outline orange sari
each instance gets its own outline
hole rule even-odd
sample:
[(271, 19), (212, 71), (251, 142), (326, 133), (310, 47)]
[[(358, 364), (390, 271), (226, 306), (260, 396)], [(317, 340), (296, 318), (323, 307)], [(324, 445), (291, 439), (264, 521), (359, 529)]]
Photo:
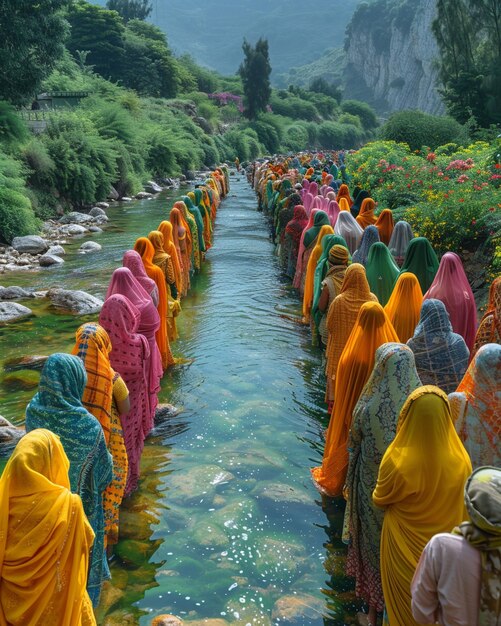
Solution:
[(349, 190), (347, 185), (345, 184), (341, 184), (336, 199), (338, 203), (339, 204), (340, 204), (340, 200), (344, 198), (346, 199), (348, 203), (350, 208), (353, 204), (353, 201), (349, 193)]
[(340, 496), (346, 479), (349, 459), (347, 445), (353, 410), (373, 369), (376, 349), (383, 344), (389, 342), (398, 342), (398, 338), (392, 325), (380, 304), (375, 302), (365, 302), (360, 309), (357, 320), (341, 356), (337, 373), (334, 405), (327, 432), (322, 466), (312, 469), (313, 480), (320, 491), (330, 496)]
[(359, 214), (356, 219), (359, 224), (364, 230), (367, 226), (376, 224), (377, 219), (374, 214), (376, 204), (372, 198), (365, 198), (362, 203)]
[(316, 240), (316, 244), (312, 252), (308, 261), (304, 288), (303, 303), (303, 321), (305, 324), (309, 323), (310, 319), (311, 308), (313, 303), (314, 289), (314, 279), (317, 263), (322, 253), (322, 241), (325, 236), (330, 234), (334, 234), (333, 228), (328, 225), (323, 225), (320, 230)]
[(380, 214), (376, 220), (375, 225), (379, 232), (380, 241), (381, 241), (388, 246), (394, 227), (393, 212), (389, 209), (384, 209)]
[(350, 211), (350, 206), (348, 200), (347, 201), (346, 197), (342, 197), (338, 202), (338, 204), (341, 212), (342, 211)]
[(420, 318), (421, 307), (423, 300), (423, 296), (419, 282), (416, 276), (409, 272), (405, 272), (399, 276), (391, 294), (390, 298), (384, 308), (385, 312), (388, 316), (398, 336), (401, 343), (406, 343), (413, 335)]
[(179, 295), (183, 292), (182, 271), (181, 266), (173, 236), (173, 227), (170, 221), (163, 220), (160, 224), (157, 230), (163, 234), (163, 249), (171, 258), (173, 266), (176, 287)]

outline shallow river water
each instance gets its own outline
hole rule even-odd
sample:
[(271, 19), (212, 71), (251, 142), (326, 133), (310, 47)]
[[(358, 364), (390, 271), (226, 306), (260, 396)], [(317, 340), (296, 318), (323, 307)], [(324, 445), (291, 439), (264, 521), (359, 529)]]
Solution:
[[(344, 504), (322, 499), (311, 483), (309, 468), (321, 462), (322, 436), (327, 416), (323, 401), (324, 385), (320, 352), (310, 346), (309, 330), (292, 320), (299, 317), (299, 302), (289, 284), (281, 278), (264, 217), (256, 211), (256, 198), (244, 178), (231, 176), (231, 192), (219, 209), (213, 245), (201, 274), (194, 279), (191, 292), (183, 302), (179, 339), (173, 346), (173, 353), (188, 360), (165, 375), (160, 400), (182, 408), (180, 415), (164, 423), (146, 443), (142, 463), (140, 489), (122, 504), (121, 536), (112, 565), (112, 583), (105, 586), (98, 618), (100, 624), (148, 625), (155, 614), (174, 613), (188, 622), (222, 624), (263, 625), (290, 623), (285, 616), (303, 612), (296, 624), (317, 626), (355, 624), (354, 584), (344, 576), (344, 547), (340, 540)], [(165, 218), (171, 197), (163, 195), (155, 200), (132, 203), (108, 210), (111, 225), (95, 239), (104, 245), (102, 252), (87, 256), (69, 254), (63, 267), (34, 274), (20, 273), (0, 277), (0, 283), (46, 287), (55, 284), (103, 296), (112, 271), (120, 262), (123, 251)], [(35, 318), (0, 329), (0, 413), (18, 424), (23, 421), (24, 408), (36, 389), (38, 375), (30, 372), (5, 373), (3, 366), (10, 357), (69, 350), (73, 343), (74, 331), (83, 320), (54, 313), (44, 300), (22, 302), (34, 310)]]

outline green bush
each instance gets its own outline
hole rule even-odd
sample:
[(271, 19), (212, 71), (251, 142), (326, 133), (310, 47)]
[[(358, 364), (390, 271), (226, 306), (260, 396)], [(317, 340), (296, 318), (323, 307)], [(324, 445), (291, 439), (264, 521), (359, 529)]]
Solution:
[(32, 234), (37, 232), (39, 224), (35, 216), (29, 199), (24, 195), (12, 189), (4, 188), (0, 188), (0, 238), (3, 242), (10, 243), (15, 236), (20, 236)]
[(4, 101), (0, 101), (0, 141), (4, 148), (9, 148), (14, 146), (17, 144), (26, 140), (28, 135), (28, 131), (25, 123), (18, 115), (11, 105)]
[(364, 129), (371, 130), (378, 126), (377, 119), (375, 111), (367, 103), (356, 100), (347, 100), (341, 103), (341, 108), (344, 113), (347, 113), (358, 117), (360, 120)]
[(308, 131), (303, 124), (296, 123), (288, 126), (285, 131), (284, 140), (285, 147), (289, 150), (297, 152), (305, 149), (308, 144)]

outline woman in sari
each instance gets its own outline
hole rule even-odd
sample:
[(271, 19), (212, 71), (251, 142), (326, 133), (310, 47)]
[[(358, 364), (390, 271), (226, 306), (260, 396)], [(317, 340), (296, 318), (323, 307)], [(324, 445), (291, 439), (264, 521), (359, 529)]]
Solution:
[(69, 461), (58, 436), (46, 429), (34, 429), (20, 439), (3, 472), (0, 482), (0, 624), (34, 626), (45, 623), (54, 626), (94, 626), (96, 622), (86, 587), (89, 558), (94, 534), (85, 514), (80, 497), (70, 492)]
[(318, 211), (314, 213), (313, 222), (313, 226), (307, 229), (304, 234), (303, 242), (304, 250), (302, 253), (301, 258), (298, 257), (298, 261), (294, 283), (295, 285), (299, 270), (299, 283), (298, 287), (302, 297), (304, 294), (304, 290), (308, 263), (311, 255), (315, 247), (320, 230), (324, 226), (330, 226), (330, 222), (326, 213), (322, 211)]
[(467, 369), (469, 357), (469, 352), (463, 338), (459, 335), (453, 332), (445, 305), (440, 300), (424, 300), (421, 309), (420, 319), (412, 338), (407, 341), (407, 345), (414, 351), (416, 365), (420, 378), (425, 385), (434, 385), (440, 388), (447, 394), (456, 390)]
[(415, 366), (413, 353), (407, 346), (397, 343), (386, 343), (376, 350), (374, 368), (354, 410), (348, 445), (350, 451), (346, 488), (347, 501), (344, 526), (348, 534), (344, 539), (349, 541), (347, 560), (347, 574), (356, 578), (356, 594), (369, 605), (368, 624), (376, 626), (377, 613), (383, 611), (384, 602), (380, 570), (380, 538), (383, 522), (383, 512), (372, 504), (372, 493), (376, 485), (380, 463), (387, 448), (394, 438), (399, 414), (409, 394), (421, 385)]
[(303, 323), (307, 324), (310, 323), (310, 313), (313, 302), (314, 290), (314, 279), (316, 267), (322, 253), (322, 242), (324, 238), (329, 235), (334, 235), (331, 225), (324, 225), (321, 228), (316, 239), (316, 244), (310, 256), (308, 261), (304, 284), (303, 305)]
[(124, 253), (122, 263), (123, 267), (129, 269), (135, 279), (150, 297), (156, 307), (158, 307), (159, 299), (159, 294), (158, 289), (154, 280), (147, 276), (142, 259), (140, 254), (134, 250), (129, 250)]
[(177, 296), (180, 299), (183, 292), (183, 279), (181, 263), (173, 237), (173, 227), (170, 221), (163, 220), (158, 227), (158, 232), (161, 232), (163, 236), (163, 251), (170, 256), (174, 273), (174, 280), (176, 288)]
[(359, 214), (356, 218), (357, 223), (364, 229), (369, 226), (375, 224), (377, 220), (374, 213), (376, 208), (375, 201), (371, 198), (366, 198), (362, 202)]
[(184, 221), (185, 229), (187, 224), (190, 233), (192, 265), (195, 271), (200, 270), (202, 261), (202, 255), (199, 244), (199, 240), (198, 227), (195, 218), (188, 211), (186, 205), (183, 201), (178, 201), (173, 205), (173, 209), (178, 209)]
[(345, 211), (350, 211), (350, 208), (349, 203), (347, 199), (343, 197), (338, 201), (339, 209), (340, 207), (340, 212)]
[(364, 303), (370, 301), (377, 302), (377, 297), (371, 293), (366, 277), (364, 268), (359, 264), (352, 264), (346, 271), (340, 293), (331, 303), (327, 312), (326, 324), (328, 336), (326, 354), (326, 394), (325, 399), (328, 405), (328, 411), (331, 412), (334, 400), (335, 382), (339, 360), (357, 319), (359, 311)]
[(342, 198), (346, 199), (350, 208), (353, 204), (353, 201), (349, 193), (349, 190), (347, 185), (342, 183), (337, 194), (336, 200), (337, 200), (338, 204)]
[(135, 243), (134, 250), (140, 254), (147, 275), (155, 281), (159, 295), (159, 300), (157, 308), (160, 318), (160, 325), (156, 335), (157, 344), (161, 355), (163, 369), (175, 364), (175, 360), (171, 353), (169, 341), (167, 333), (167, 311), (168, 307), (167, 290), (164, 273), (153, 262), (155, 251), (151, 242), (147, 238), (141, 237)]
[(357, 319), (339, 360), (335, 382), (335, 399), (327, 432), (322, 466), (312, 469), (314, 483), (321, 492), (332, 497), (340, 496), (345, 482), (348, 465), (348, 452), (347, 445), (353, 410), (372, 371), (376, 349), (384, 343), (398, 341), (398, 338), (381, 305), (375, 302), (366, 302), (361, 306)]
[(334, 229), (335, 234), (339, 235), (346, 241), (349, 250), (352, 255), (360, 245), (363, 233), (363, 230), (349, 211), (341, 211), (336, 222)]
[(431, 285), (437, 272), (439, 264), (437, 257), (429, 241), (423, 237), (416, 237), (411, 240), (407, 248), (404, 261), (400, 273), (411, 272), (415, 274), (419, 281), (423, 294), (425, 294)]
[(394, 225), (393, 214), (390, 209), (384, 209), (380, 214), (377, 219), (375, 225), (379, 232), (380, 239), (384, 244), (388, 246), (394, 229)]
[(414, 334), (417, 325), (419, 321), (423, 297), (419, 283), (416, 276), (409, 272), (400, 274), (388, 302), (384, 308), (401, 342), (406, 343)]
[(299, 289), (301, 282), (303, 271), (306, 271), (306, 264), (303, 268), (303, 257), (305, 249), (304, 242), (304, 238), (306, 233), (313, 225), (315, 215), (320, 211), (317, 209), (313, 209), (309, 214), (308, 221), (302, 232), (299, 242), (299, 246), (298, 251), (296, 265), (294, 272), (293, 282), (292, 284), (294, 288)]
[(436, 299), (444, 302), (454, 331), (463, 337), (470, 352), (473, 347), (477, 326), (477, 311), (473, 293), (458, 255), (452, 252), (446, 252), (440, 262), (438, 270), (431, 286), (424, 295), (424, 299)]
[(414, 237), (412, 229), (408, 222), (401, 220), (395, 224), (388, 246), (388, 247), (395, 260), (396, 263), (401, 267), (403, 263), (409, 243)]
[(96, 323), (88, 323), (80, 326), (76, 333), (76, 343), (71, 353), (83, 360), (87, 376), (87, 382), (82, 398), (82, 404), (98, 421), (102, 426), (108, 448), (113, 460), (113, 478), (103, 494), (103, 502), (105, 522), (105, 545), (109, 546), (118, 542), (119, 510), (124, 494), (128, 471), (128, 459), (124, 439), (122, 421), (130, 409), (128, 389), (120, 376), (112, 369), (109, 356), (112, 349), (112, 345), (106, 329)]
[(359, 263), (366, 266), (369, 252), (372, 245), (375, 243), (380, 241), (379, 232), (375, 225), (370, 225), (365, 228), (359, 246), (353, 255), (353, 263)]
[(390, 298), (397, 279), (399, 275), (399, 269), (385, 244), (381, 242), (375, 242), (370, 249), (366, 265), (366, 273), (368, 282), (372, 292), (378, 297), (380, 304), (384, 307)]
[(501, 345), (491, 343), (481, 347), (470, 364), (467, 371), (456, 392), (449, 395), (453, 420), (457, 431), (470, 457), (473, 468), (490, 465), (501, 467), (501, 453), (499, 443), (499, 438), (501, 434), (501, 392), (498, 384), (501, 379)]
[(175, 341), (179, 336), (177, 330), (176, 319), (181, 309), (179, 300), (177, 298), (178, 294), (175, 279), (174, 267), (170, 255), (164, 251), (163, 236), (160, 231), (150, 231), (148, 238), (152, 244), (154, 249), (153, 263), (163, 271), (167, 289), (167, 330), (169, 342)]
[(491, 285), (489, 293), (489, 300), (486, 311), (481, 321), (476, 334), (474, 345), (471, 356), (472, 358), (483, 344), (490, 343), (501, 343), (501, 275), (495, 279)]
[(298, 258), (299, 248), (303, 232), (308, 222), (308, 218), (305, 210), (303, 206), (299, 204), (294, 207), (293, 215), (293, 219), (288, 222), (285, 229), (283, 247), (285, 261), (286, 259), (285, 271), (288, 276), (293, 279), (295, 272)]
[(115, 371), (121, 375), (125, 382), (129, 391), (130, 408), (126, 415), (122, 415), (122, 421), (125, 445), (127, 452), (129, 470), (125, 490), (126, 496), (136, 489), (140, 472), (139, 466), (145, 438), (151, 429), (151, 414), (149, 404), (147, 361), (150, 355), (150, 350), (148, 342), (144, 336), (137, 333), (140, 317), (140, 311), (123, 295), (115, 294), (105, 300), (99, 318), (99, 322), (108, 333), (112, 343), (111, 363)]
[(318, 300), (317, 308), (313, 310), (313, 317), (315, 325), (321, 338), (322, 343), (325, 347), (328, 342), (328, 335), (326, 314), (329, 309), (331, 302), (340, 294), (349, 262), (350, 256), (346, 245), (334, 244), (329, 249), (327, 263), (327, 271), (325, 276), (320, 285), (321, 294)]
[(157, 394), (160, 390), (160, 381), (163, 375), (162, 360), (156, 341), (155, 335), (160, 325), (160, 316), (151, 298), (136, 280), (130, 271), (125, 267), (114, 270), (108, 289), (105, 300), (115, 294), (123, 295), (139, 310), (140, 318), (137, 334), (144, 335), (149, 345), (150, 357), (146, 359), (145, 365), (147, 374), (149, 401), (149, 409), (150, 417), (149, 422), (146, 426), (146, 436), (153, 426), (155, 412), (158, 402)]
[(361, 188), (356, 195), (353, 203), (350, 208), (348, 205), (348, 210), (351, 210), (351, 213), (355, 219), (359, 214), (362, 204), (365, 199), (370, 198), (369, 192)]
[(190, 287), (190, 276), (192, 248), (190, 231), (188, 225), (184, 223), (184, 220), (178, 208), (173, 208), (170, 213), (169, 220), (172, 226), (172, 231), (173, 241), (179, 258), (182, 277), (182, 296), (186, 296)]
[(471, 464), (468, 455), (454, 429), (447, 395), (435, 386), (422, 386), (411, 393), (400, 413), (396, 437), (386, 451), (380, 465), (376, 487), (373, 494), (373, 503), (385, 511), (381, 539), (381, 575), (386, 609), (390, 625), (412, 626), (416, 624), (411, 611), (411, 582), (423, 548), (434, 534), (449, 531), (462, 521), (465, 515), (463, 493), (466, 480), (471, 471)]
[(206, 236), (205, 232), (203, 219), (200, 211), (198, 207), (194, 205), (190, 197), (187, 195), (181, 197), (181, 201), (185, 204), (188, 213), (191, 214), (196, 223), (198, 236), (198, 240), (200, 255), (200, 261), (202, 262), (204, 258), (204, 254), (206, 250), (205, 241)]
[[(193, 191), (188, 192), (187, 196), (191, 201), (193, 205), (200, 213), (203, 225), (203, 229), (204, 251), (210, 250), (211, 244), (211, 240), (212, 226), (209, 213), (202, 200), (202, 193), (200, 189), (197, 188)], [(189, 211), (193, 213), (192, 207), (187, 205)]]
[(84, 510), (95, 536), (90, 556), (87, 583), (87, 590), (92, 603), (97, 606), (103, 580), (108, 579), (110, 575), (105, 553), (105, 540), (103, 501), (103, 493), (112, 480), (113, 460), (107, 449), (102, 427), (96, 419), (82, 404), (81, 398), (86, 387), (87, 377), (82, 360), (74, 356), (57, 352), (48, 358), (42, 369), (38, 392), (27, 406), (25, 426), (28, 433), (35, 429), (44, 428), (59, 436), (65, 452), (70, 462), (69, 475), (71, 491), (81, 497)]

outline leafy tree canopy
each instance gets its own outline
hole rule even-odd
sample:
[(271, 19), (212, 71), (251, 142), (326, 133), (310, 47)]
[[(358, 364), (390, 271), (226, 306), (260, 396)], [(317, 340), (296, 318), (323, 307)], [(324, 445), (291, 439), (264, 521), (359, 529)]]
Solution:
[(137, 19), (140, 20), (144, 20), (149, 17), (152, 11), (152, 5), (150, 0), (108, 0), (106, 4), (107, 8), (118, 12), (122, 17), (125, 23), (131, 20)]
[(271, 72), (271, 68), (269, 57), (268, 40), (260, 38), (254, 47), (245, 39), (243, 43), (244, 60), (240, 66), (239, 71), (242, 80), (246, 105), (245, 114), (250, 119), (255, 119), (259, 112), (265, 111), (271, 96), (270, 76)]

